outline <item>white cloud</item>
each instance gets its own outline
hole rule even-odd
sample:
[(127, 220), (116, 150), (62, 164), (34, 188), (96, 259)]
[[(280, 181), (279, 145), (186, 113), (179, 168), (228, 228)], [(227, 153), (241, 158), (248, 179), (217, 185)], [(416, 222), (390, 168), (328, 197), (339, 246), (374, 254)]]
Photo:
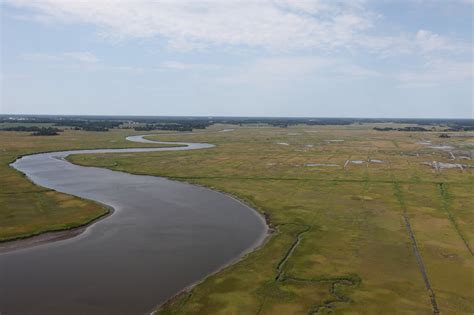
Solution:
[(459, 82), (466, 80), (472, 80), (474, 72), (474, 63), (470, 62), (451, 61), (444, 59), (433, 59), (426, 63), (422, 68), (415, 71), (408, 71), (400, 73), (396, 77), (400, 82), (402, 87), (431, 87)]
[(427, 30), (419, 30), (416, 34), (415, 38), (417, 46), (425, 53), (429, 53), (441, 51), (450, 52), (465, 52), (467, 49), (467, 47), (459, 43), (453, 41), (448, 38), (444, 37), (440, 35)]
[(373, 54), (377, 54), (381, 57), (387, 57), (399, 55), (413, 54), (415, 52), (413, 40), (404, 35), (374, 36), (361, 35), (360, 42), (368, 52)]
[(89, 52), (70, 52), (68, 53), (63, 53), (62, 55), (66, 58), (73, 59), (71, 60), (76, 60), (81, 62), (94, 63), (99, 61), (99, 59), (93, 54)]
[(284, 8), (296, 12), (310, 14), (315, 14), (321, 12), (328, 11), (332, 8), (330, 3), (322, 1), (306, 0), (278, 0), (275, 1), (276, 5), (282, 6)]
[(162, 67), (167, 69), (178, 70), (217, 70), (222, 68), (220, 65), (214, 64), (190, 63), (186, 63), (175, 61), (167, 61), (162, 63)]
[[(382, 18), (370, 8), (370, 0), (245, 0), (217, 1), (164, 0), (160, 1), (134, 0), (3, 0), (9, 5), (26, 8), (22, 14), (31, 14), (31, 18), (51, 22), (92, 24), (98, 28), (101, 35), (115, 39), (146, 38), (157, 39), (166, 43), (167, 47), (178, 50), (201, 50), (219, 48), (231, 49), (262, 48), (272, 56), (284, 56), (279, 58), (263, 58), (237, 66), (171, 61), (164, 62), (156, 69), (138, 69), (127, 67), (114, 67), (119, 70), (141, 73), (153, 71), (199, 71), (220, 70), (213, 73), (219, 82), (235, 83), (288, 81), (294, 78), (324, 71), (332, 75), (358, 77), (377, 76), (396, 77), (403, 86), (430, 85), (457, 81), (472, 77), (472, 57), (472, 43), (462, 43), (445, 36), (423, 29), (409, 33), (382, 31), (377, 27)], [(397, 74), (383, 74), (383, 65), (378, 72), (341, 59), (343, 49), (351, 54), (345, 60), (354, 60), (362, 54), (365, 58), (409, 55), (413, 63), (422, 62), (417, 71), (401, 71)], [(82, 65), (96, 63), (95, 68), (104, 69), (97, 65), (98, 58), (89, 52), (70, 52), (57, 54), (24, 54), (22, 58), (30, 60), (49, 60), (74, 61)], [(449, 57), (458, 59), (462, 53), (466, 61), (450, 61)], [(332, 54), (336, 59), (319, 57)], [(310, 53), (314, 57), (298, 57)]]
[(306, 49), (328, 51), (347, 49), (353, 52), (360, 49), (367, 53), (389, 56), (393, 55), (444, 52), (465, 52), (473, 49), (468, 45), (462, 44), (427, 30), (421, 30), (413, 34), (383, 34), (378, 32), (377, 23), (381, 21), (381, 16), (372, 10), (368, 0), (236, 0), (228, 1), (210, 0), (206, 1), (172, 0), (153, 1), (147, 0), (3, 0), (9, 5), (28, 8), (32, 18), (41, 21), (69, 23), (81, 23), (97, 25), (102, 36), (115, 39), (144, 38), (152, 38), (164, 40), (169, 48), (180, 50), (202, 50), (215, 46), (263, 48), (272, 52), (283, 52), (300, 51)]
[(419, 30), (413, 35), (405, 35), (407, 34), (371, 36), (363, 34), (360, 35), (360, 40), (361, 46), (365, 47), (370, 53), (377, 53), (380, 57), (385, 57), (401, 55), (431, 55), (444, 53), (455, 54), (462, 54), (471, 51), (472, 47), (466, 44), (427, 30)]
[(23, 59), (30, 61), (72, 61), (84, 63), (95, 63), (100, 60), (93, 54), (89, 52), (64, 52), (62, 53), (24, 53), (19, 56)]
[(382, 75), (380, 72), (360, 66), (351, 64), (347, 64), (341, 63), (337, 69), (336, 68), (336, 73), (353, 77), (378, 77)]
[(213, 80), (220, 84), (231, 85), (269, 86), (281, 83), (285, 83), (311, 77), (328, 78), (329, 76), (334, 77), (349, 77), (354, 78), (372, 76), (379, 76), (378, 72), (359, 66), (350, 64), (340, 60), (330, 58), (308, 57), (285, 57), (281, 58), (263, 58), (251, 63), (228, 69), (224, 75), (220, 76)]
[(168, 43), (169, 47), (181, 49), (191, 49), (207, 47), (215, 45), (261, 47), (268, 49), (285, 51), (309, 48), (329, 49), (359, 45), (358, 34), (372, 27), (374, 16), (370, 10), (362, 7), (363, 1), (250, 0), (232, 1), (222, 1), (212, 0), (204, 2), (197, 2), (178, 0), (171, 1), (125, 0), (89, 0), (75, 1), (53, 0), (5, 0), (11, 5), (33, 9), (32, 18), (50, 21), (60, 21), (65, 23), (78, 22), (92, 24), (99, 26), (103, 35), (116, 38), (164, 38)]
[(285, 58), (263, 58), (247, 64), (241, 65), (232, 69), (228, 69), (227, 73), (215, 79), (217, 83), (228, 85), (248, 85), (255, 86), (268, 85), (285, 82), (307, 75), (313, 74), (318, 70), (323, 69), (335, 62), (330, 59), (311, 57), (287, 57)]

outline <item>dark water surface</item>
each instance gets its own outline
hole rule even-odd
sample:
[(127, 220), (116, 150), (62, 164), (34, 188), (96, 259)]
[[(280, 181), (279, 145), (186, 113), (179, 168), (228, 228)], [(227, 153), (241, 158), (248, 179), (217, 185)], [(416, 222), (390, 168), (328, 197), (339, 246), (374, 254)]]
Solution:
[[(145, 314), (181, 290), (236, 259), (261, 243), (267, 232), (264, 220), (253, 210), (229, 196), (204, 188), (156, 177), (134, 175), (97, 168), (76, 166), (62, 159), (69, 154), (84, 153), (164, 151), (211, 148), (210, 144), (186, 144), (188, 147), (172, 148), (67, 151), (26, 156), (16, 161), (13, 166), (27, 175), (36, 184), (80, 197), (98, 201), (111, 206), (115, 209), (114, 214), (92, 225), (81, 235), (65, 240), (0, 254), (0, 314)], [(132, 141), (149, 141), (139, 136), (127, 138)]]

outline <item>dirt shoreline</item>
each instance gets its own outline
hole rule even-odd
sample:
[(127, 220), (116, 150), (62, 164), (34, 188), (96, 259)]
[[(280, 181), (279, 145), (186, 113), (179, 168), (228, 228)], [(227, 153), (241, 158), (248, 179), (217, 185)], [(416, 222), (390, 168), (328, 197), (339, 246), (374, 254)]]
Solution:
[[(230, 267), (246, 258), (250, 254), (262, 248), (271, 238), (278, 230), (273, 227), (269, 217), (265, 213), (262, 209), (258, 209), (257, 205), (252, 205), (252, 202), (245, 201), (238, 197), (215, 188), (199, 184), (186, 180), (163, 176), (153, 176), (155, 177), (164, 178), (173, 181), (180, 182), (217, 192), (236, 201), (251, 210), (263, 223), (266, 226), (267, 230), (253, 245), (242, 252), (239, 256), (232, 259), (217, 268), (201, 279), (185, 287), (165, 301), (153, 307), (149, 313), (154, 314), (160, 310), (163, 306), (185, 293), (189, 292), (196, 286), (212, 276)], [(82, 234), (91, 226), (101, 220), (105, 219), (114, 214), (114, 208), (102, 203), (98, 203), (109, 209), (106, 213), (82, 225), (65, 229), (41, 232), (37, 235), (27, 236), (16, 239), (0, 242), (0, 254), (33, 247), (54, 242), (73, 238)], [(153, 175), (138, 174), (128, 173), (132, 175), (149, 176)], [(19, 159), (26, 155), (16, 157), (12, 164)], [(26, 154), (29, 155), (40, 154), (45, 152)], [(24, 176), (30, 180), (26, 174), (19, 172)], [(144, 136), (153, 136), (151, 135), (143, 135), (142, 140)], [(71, 152), (77, 150), (67, 150)], [(129, 149), (138, 149), (134, 147)], [(157, 142), (152, 140), (147, 140), (150, 141)]]
[(231, 267), (236, 264), (244, 260), (248, 255), (253, 253), (263, 248), (278, 231), (278, 229), (273, 227), (268, 217), (263, 214), (255, 208), (252, 207), (242, 200), (236, 196), (230, 195), (230, 194), (216, 189), (212, 189), (208, 187), (202, 185), (189, 183), (190, 184), (219, 192), (241, 203), (254, 211), (258, 216), (262, 218), (266, 225), (268, 229), (266, 235), (262, 239), (258, 241), (256, 246), (250, 248), (239, 257), (232, 260), (218, 268), (214, 271), (210, 273), (202, 279), (198, 280), (184, 288), (179, 291), (167, 300), (155, 306), (148, 314), (151, 315), (157, 315), (162, 309), (165, 305), (172, 302), (180, 297), (184, 294), (188, 294), (197, 286), (205, 281), (210, 277), (215, 275), (224, 270)]
[(91, 226), (96, 223), (109, 217), (115, 213), (114, 207), (93, 201), (107, 208), (107, 212), (95, 218), (88, 222), (81, 225), (68, 228), (54, 230), (50, 230), (31, 235), (22, 236), (14, 239), (2, 241), (0, 243), (0, 254), (29, 248), (58, 241), (74, 238), (82, 234)]
[[(0, 254), (33, 247), (54, 242), (73, 238), (80, 235), (86, 231), (88, 227), (112, 215), (115, 211), (114, 207), (92, 200), (87, 200), (99, 204), (108, 209), (108, 211), (101, 215), (85, 223), (71, 227), (47, 230), (32, 234), (20, 236), (4, 240), (0, 240)], [(54, 150), (46, 150), (37, 152), (18, 155), (8, 163), (10, 167), (35, 185), (35, 186), (42, 187), (36, 184), (24, 173), (11, 166), (15, 163), (15, 162), (24, 157), (40, 154), (53, 153), (62, 151)], [(150, 143), (133, 141), (127, 139), (128, 141), (138, 143), (146, 147), (131, 147), (109, 148), (112, 149), (130, 149), (153, 148), (162, 148), (159, 146), (151, 146)], [(94, 147), (92, 148), (70, 149), (65, 151), (101, 150), (105, 148), (98, 148)], [(172, 145), (168, 147), (183, 147), (180, 145), (174, 146)], [(53, 189), (47, 189), (47, 191), (56, 191)], [(69, 163), (73, 164), (73, 163), (68, 160)], [(75, 198), (84, 199), (79, 197)], [(167, 148), (168, 146), (162, 147)]]

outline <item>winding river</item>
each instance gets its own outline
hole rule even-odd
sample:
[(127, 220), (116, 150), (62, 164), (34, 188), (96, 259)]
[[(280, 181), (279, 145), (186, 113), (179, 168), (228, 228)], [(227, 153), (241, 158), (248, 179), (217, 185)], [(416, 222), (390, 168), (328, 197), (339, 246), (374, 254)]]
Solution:
[(74, 237), (31, 247), (0, 253), (0, 314), (141, 314), (149, 312), (183, 289), (203, 279), (208, 275), (237, 260), (243, 255), (261, 244), (267, 233), (267, 227), (263, 219), (252, 209), (231, 197), (209, 189), (158, 177), (134, 175), (100, 168), (77, 166), (63, 159), (71, 154), (122, 153), (207, 149), (214, 146), (206, 143), (156, 142), (132, 135), (128, 140), (137, 142), (176, 144), (182, 147), (114, 149), (66, 151), (31, 155), (19, 159), (11, 165), (25, 174), (36, 184), (65, 193), (92, 200), (111, 206), (115, 210), (112, 215), (96, 222)]

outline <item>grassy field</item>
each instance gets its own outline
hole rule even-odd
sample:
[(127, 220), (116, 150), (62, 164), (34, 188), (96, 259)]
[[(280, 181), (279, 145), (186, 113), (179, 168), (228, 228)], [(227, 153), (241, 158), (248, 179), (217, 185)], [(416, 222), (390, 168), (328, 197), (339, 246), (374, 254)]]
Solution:
[[(474, 149), (474, 138), (455, 137), (444, 139), (434, 132), (380, 132), (372, 130), (373, 125), (352, 125), (348, 126), (300, 126), (288, 128), (212, 126), (211, 130), (234, 128), (234, 132), (215, 132), (161, 136), (155, 138), (164, 141), (197, 141), (217, 144), (214, 149), (183, 152), (138, 153), (132, 158), (124, 154), (74, 155), (68, 159), (78, 164), (99, 166), (132, 173), (164, 176), (207, 186), (238, 196), (266, 215), (274, 231), (267, 244), (238, 263), (208, 278), (189, 292), (185, 292), (161, 308), (162, 313), (208, 314), (212, 313), (233, 314), (303, 314), (312, 313), (377, 314), (397, 313), (430, 314), (439, 312), (446, 314), (472, 314), (474, 310), (474, 263), (472, 250), (474, 246), (474, 171), (466, 166), (474, 164), (466, 151)], [(465, 164), (464, 168), (438, 169), (432, 167), (433, 161)], [(454, 149), (446, 150), (430, 148), (437, 145), (450, 145)], [(116, 132), (116, 145), (123, 134)]]
[[(133, 158), (125, 154), (73, 155), (69, 159), (78, 164), (99, 166), (132, 173), (164, 176), (208, 186), (238, 196), (266, 215), (274, 231), (267, 244), (238, 263), (207, 279), (189, 292), (185, 292), (159, 310), (164, 313), (220, 313), (231, 314), (252, 313), (267, 314), (330, 313), (431, 313), (468, 314), (474, 312), (474, 264), (473, 260), (474, 222), (474, 172), (469, 167), (438, 170), (422, 163), (440, 162), (473, 165), (466, 151), (474, 149), (474, 138), (439, 138), (439, 133), (389, 132), (375, 132), (369, 124), (345, 126), (300, 126), (288, 128), (213, 126), (206, 133), (182, 134), (171, 133), (149, 138), (167, 141), (198, 141), (217, 144), (214, 149), (182, 152), (136, 153)], [(143, 147), (147, 145), (125, 141), (125, 136), (136, 133), (129, 130), (113, 130), (105, 133), (97, 132), (67, 131), (55, 137), (35, 137), (19, 132), (0, 132), (0, 241), (30, 236), (47, 231), (65, 229), (85, 224), (107, 213), (107, 209), (99, 204), (35, 186), (21, 174), (8, 166), (17, 156), (45, 151), (90, 148)], [(430, 148), (437, 145), (451, 145), (453, 149), (445, 150)], [(234, 132), (217, 132), (231, 127)]]
[(64, 230), (86, 224), (107, 213), (108, 209), (96, 203), (53, 191), (34, 185), (24, 176), (8, 165), (20, 156), (40, 152), (72, 149), (91, 148), (142, 147), (147, 145), (126, 141), (125, 136), (133, 132), (115, 130), (103, 133), (99, 132), (66, 131), (57, 136), (31, 136), (29, 132), (12, 132), (0, 131), (0, 242), (39, 234), (48, 231)]

